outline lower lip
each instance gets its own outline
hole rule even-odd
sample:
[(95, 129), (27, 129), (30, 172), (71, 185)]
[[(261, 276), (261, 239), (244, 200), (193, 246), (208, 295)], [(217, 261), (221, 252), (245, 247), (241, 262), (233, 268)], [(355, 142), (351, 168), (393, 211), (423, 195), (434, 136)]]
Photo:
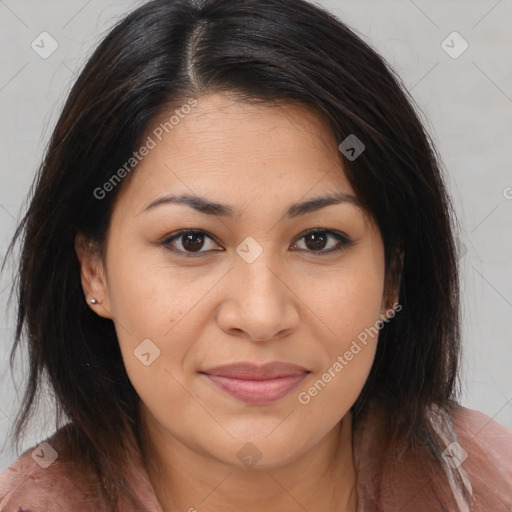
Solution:
[(208, 379), (221, 389), (232, 396), (251, 404), (263, 404), (276, 401), (284, 397), (297, 387), (300, 382), (306, 377), (307, 372), (298, 374), (265, 380), (259, 380), (237, 379), (223, 376), (204, 374)]

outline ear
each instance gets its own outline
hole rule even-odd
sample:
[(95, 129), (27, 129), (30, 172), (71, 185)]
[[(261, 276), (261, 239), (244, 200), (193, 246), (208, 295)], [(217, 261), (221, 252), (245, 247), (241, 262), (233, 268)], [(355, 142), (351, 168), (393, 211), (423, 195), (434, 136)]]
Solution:
[[(99, 250), (96, 244), (80, 233), (75, 236), (75, 251), (79, 260), (80, 268), (81, 282), (87, 303), (90, 308), (101, 317), (112, 319), (111, 309), (108, 290), (108, 285), (103, 261)], [(91, 299), (95, 299), (96, 303), (91, 303)]]
[(382, 305), (382, 314), (388, 316), (390, 310), (394, 310), (399, 302), (399, 294), (404, 262), (404, 254), (403, 250), (397, 250), (390, 263), (390, 267), (386, 275)]

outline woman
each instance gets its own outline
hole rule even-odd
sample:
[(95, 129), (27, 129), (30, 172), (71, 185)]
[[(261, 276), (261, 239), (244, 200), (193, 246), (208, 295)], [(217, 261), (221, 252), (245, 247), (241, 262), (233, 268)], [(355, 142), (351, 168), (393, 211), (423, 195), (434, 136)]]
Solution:
[(456, 260), (451, 209), (434, 149), (407, 96), (382, 58), (332, 15), (302, 0), (208, 0), (196, 5), (190, 0), (154, 0), (135, 10), (114, 28), (92, 55), (69, 95), (39, 173), (30, 207), (14, 238), (23, 244), (18, 282), (19, 308), (15, 350), (25, 332), (30, 352), (29, 382), (13, 435), (19, 443), (46, 375), (53, 389), (59, 416), (56, 434), (24, 453), (0, 478), (1, 511), (91, 510), (100, 511), (322, 511), (503, 511), (512, 509), (512, 433), (486, 416), (456, 403), (460, 338)]

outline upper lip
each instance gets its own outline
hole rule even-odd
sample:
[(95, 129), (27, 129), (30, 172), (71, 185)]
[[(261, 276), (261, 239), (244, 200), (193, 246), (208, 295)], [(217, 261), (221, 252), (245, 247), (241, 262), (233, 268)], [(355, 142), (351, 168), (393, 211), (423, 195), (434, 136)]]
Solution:
[(251, 380), (266, 380), (300, 374), (309, 372), (306, 369), (298, 365), (281, 362), (271, 362), (261, 365), (248, 362), (241, 362), (218, 366), (199, 372), (204, 374)]

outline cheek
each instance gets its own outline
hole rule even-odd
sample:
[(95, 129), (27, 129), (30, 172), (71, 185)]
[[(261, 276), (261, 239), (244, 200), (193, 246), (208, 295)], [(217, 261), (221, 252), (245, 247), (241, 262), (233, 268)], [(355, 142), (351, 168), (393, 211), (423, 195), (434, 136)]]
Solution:
[(357, 336), (361, 331), (375, 323), (379, 318), (381, 311), (383, 288), (383, 278), (379, 273), (371, 274), (370, 270), (358, 274), (344, 286), (341, 299), (344, 308), (339, 313), (343, 324), (338, 326), (341, 332), (345, 333), (344, 338), (348, 337), (353, 338)]
[(365, 329), (374, 325), (382, 311), (382, 301), (384, 289), (384, 266), (379, 257), (379, 252), (375, 256), (371, 250), (362, 250), (346, 258), (343, 265), (338, 268), (302, 278), (302, 288), (299, 295), (304, 298), (305, 304), (317, 318), (316, 324), (320, 328), (329, 352), (331, 356), (343, 349)]
[(346, 274), (344, 282), (331, 287), (331, 300), (327, 301), (322, 318), (324, 324), (329, 324), (329, 334), (322, 339), (317, 336), (317, 341), (321, 342), (323, 355), (321, 363), (306, 384), (298, 390), (296, 398), (299, 405), (306, 413), (304, 428), (315, 429), (315, 422), (320, 418), (323, 426), (327, 430), (336, 424), (348, 411), (357, 399), (366, 382), (373, 363), (377, 346), (383, 286), (378, 271), (376, 274), (363, 276)]
[(348, 410), (357, 399), (366, 381), (375, 357), (379, 330), (382, 299), (384, 288), (384, 266), (381, 262), (382, 253), (378, 249), (374, 251), (361, 251), (352, 258), (347, 258), (345, 268), (327, 273), (322, 278), (323, 287), (311, 288), (307, 295), (309, 304), (322, 322), (316, 322), (323, 335), (316, 334), (316, 339), (322, 346), (323, 355), (320, 365), (297, 397), (299, 403), (310, 409), (313, 414), (321, 414), (327, 423), (334, 422)]
[(132, 383), (141, 398), (158, 403), (164, 393), (167, 397), (180, 395), (183, 390), (173, 376), (182, 381), (182, 366), (195, 340), (199, 339), (204, 324), (205, 314), (202, 306), (206, 303), (205, 296), (218, 280), (218, 276), (214, 275), (208, 276), (203, 279), (194, 279), (192, 273), (194, 269), (188, 272), (164, 265), (161, 256), (153, 256), (132, 250), (117, 251), (113, 248), (109, 254), (110, 261), (109, 276), (109, 295), (118, 339), (125, 367)]
[(170, 330), (175, 323), (197, 302), (200, 290), (195, 290), (190, 275), (185, 275), (163, 264), (160, 250), (154, 249), (140, 248), (129, 242), (123, 244), (120, 240), (114, 240), (109, 251), (109, 297), (113, 316), (129, 335), (135, 338), (146, 337), (160, 337)]

